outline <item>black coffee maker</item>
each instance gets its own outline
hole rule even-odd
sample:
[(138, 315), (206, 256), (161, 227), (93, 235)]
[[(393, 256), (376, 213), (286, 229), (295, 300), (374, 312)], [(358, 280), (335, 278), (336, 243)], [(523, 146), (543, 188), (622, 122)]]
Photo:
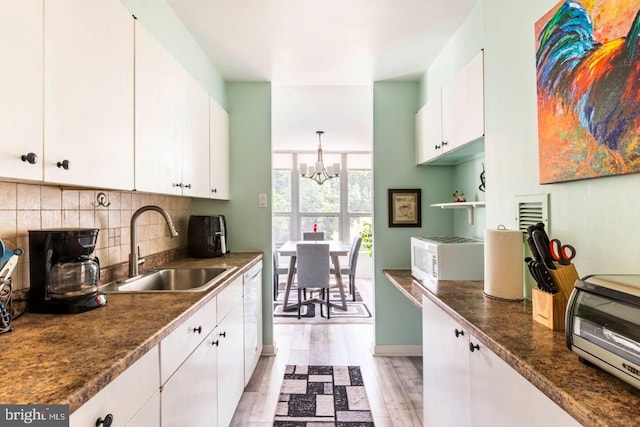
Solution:
[(27, 309), (32, 312), (47, 313), (77, 313), (100, 307), (106, 304), (106, 296), (98, 291), (98, 282), (100, 274), (100, 267), (98, 258), (92, 255), (96, 245), (99, 229), (74, 228), (76, 229), (29, 230), (30, 287)]

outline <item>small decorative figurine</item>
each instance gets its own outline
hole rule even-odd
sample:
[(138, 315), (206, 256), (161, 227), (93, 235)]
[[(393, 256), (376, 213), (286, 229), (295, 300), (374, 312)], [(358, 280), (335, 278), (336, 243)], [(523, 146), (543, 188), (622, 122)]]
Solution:
[(458, 193), (457, 189), (453, 194), (454, 202), (466, 202), (466, 199), (463, 193)]

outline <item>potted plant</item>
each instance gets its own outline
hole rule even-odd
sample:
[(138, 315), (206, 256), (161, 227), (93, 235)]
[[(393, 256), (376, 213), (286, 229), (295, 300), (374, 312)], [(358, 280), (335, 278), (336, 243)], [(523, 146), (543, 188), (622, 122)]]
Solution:
[(363, 222), (360, 230), (359, 234), (362, 239), (361, 248), (366, 250), (369, 257), (372, 257), (372, 247), (373, 243), (372, 238), (372, 227), (371, 223)]

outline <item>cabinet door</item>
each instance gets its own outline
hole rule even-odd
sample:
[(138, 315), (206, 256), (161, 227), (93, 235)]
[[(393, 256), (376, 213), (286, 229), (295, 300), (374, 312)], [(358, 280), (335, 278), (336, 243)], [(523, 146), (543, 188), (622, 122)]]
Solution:
[[(3, 142), (0, 146), (0, 162), (2, 166), (0, 173), (3, 177), (37, 180), (42, 180), (43, 129), (42, 125), (43, 103), (42, 97), (43, 89), (43, 0), (23, 0), (18, 2), (11, 0), (0, 0), (0, 50), (3, 54), (3, 65), (0, 69), (0, 138)], [(34, 165), (20, 158), (30, 153), (36, 154), (37, 160)]]
[[(109, 413), (113, 416), (113, 425), (125, 425), (140, 411), (159, 388), (158, 372), (159, 368), (159, 361), (158, 348), (154, 347), (93, 397), (70, 415), (70, 427), (78, 427), (95, 426), (98, 419), (103, 418)], [(147, 425), (158, 425), (151, 423)]]
[(469, 417), (470, 411), (468, 341), (468, 331), (464, 330), (448, 315), (427, 297), (423, 297), (423, 360), (424, 420), (425, 426), (450, 426), (461, 427), (471, 425)]
[(163, 386), (161, 394), (161, 413), (162, 427), (172, 427), (197, 426), (207, 427), (216, 425), (218, 383), (217, 360), (217, 329), (214, 329), (187, 359), (170, 380)]
[(242, 356), (244, 348), (243, 339), (243, 305), (240, 301), (231, 309), (227, 315), (219, 324), (217, 328), (219, 342), (218, 353), (218, 426), (229, 426), (244, 389), (244, 360)]
[(182, 68), (180, 72), (185, 101), (181, 113), (181, 129), (183, 143), (182, 148), (182, 185), (183, 195), (207, 198), (209, 197), (209, 160), (210, 156), (209, 147), (209, 94)]
[(484, 135), (484, 95), (483, 72), (483, 53), (481, 50), (442, 90), (442, 127), (444, 146), (443, 151), (447, 152), (479, 138)]
[(416, 115), (416, 124), (417, 160), (417, 164), (423, 164), (443, 153), (442, 120), (442, 107), (440, 93), (431, 99), (420, 109)]
[(226, 111), (210, 96), (210, 192), (209, 196), (214, 199), (221, 199), (228, 200), (230, 196), (229, 193), (229, 117)]
[(260, 356), (262, 349), (262, 260), (259, 264), (251, 268), (248, 272), (244, 274), (244, 297), (243, 299), (244, 307), (244, 385), (247, 385), (254, 371)]
[(160, 373), (160, 378), (161, 384), (165, 383), (188, 356), (203, 340), (206, 335), (215, 327), (217, 319), (217, 305), (216, 296), (195, 313), (160, 342), (160, 356), (161, 360)]
[(45, 144), (44, 157), (44, 180), (51, 182), (129, 190), (133, 189), (133, 116), (134, 50), (133, 19), (129, 11), (117, 0), (61, 0), (47, 2), (44, 17), (44, 125)]
[(470, 372), (471, 380), (470, 386), (471, 394), (471, 419), (474, 426), (500, 427), (525, 426), (579, 426), (580, 424), (495, 354), (474, 337), (470, 336), (471, 344), (478, 345), (479, 349), (469, 353)]
[(135, 188), (139, 191), (182, 195), (182, 160), (183, 138), (180, 121), (183, 107), (186, 103), (184, 91), (180, 89), (181, 73), (180, 66), (167, 50), (136, 20), (135, 31), (135, 57), (136, 63), (135, 86)]

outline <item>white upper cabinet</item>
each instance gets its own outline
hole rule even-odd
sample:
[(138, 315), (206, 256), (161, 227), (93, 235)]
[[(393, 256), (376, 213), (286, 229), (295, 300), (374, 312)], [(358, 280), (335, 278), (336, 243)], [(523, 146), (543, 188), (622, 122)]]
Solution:
[(209, 165), (210, 169), (210, 192), (209, 197), (215, 199), (220, 199), (229, 200), (229, 189), (229, 117), (227, 112), (211, 97), (209, 102), (210, 108), (210, 161)]
[(3, 64), (0, 68), (0, 142), (0, 174), (4, 177), (38, 180), (43, 178), (42, 161), (43, 139), (42, 117), (43, 107), (42, 93), (43, 89), (43, 0), (0, 0), (0, 50), (3, 56)]
[(169, 52), (140, 24), (136, 23), (136, 42), (135, 55), (136, 61), (135, 84), (135, 189), (140, 191), (201, 197), (209, 197), (209, 107), (208, 94), (192, 78)]
[(186, 103), (182, 111), (182, 125), (184, 133), (182, 152), (182, 172), (183, 194), (195, 197), (209, 198), (209, 160), (210, 156), (209, 117), (209, 95), (186, 71), (182, 69)]
[(442, 148), (444, 152), (457, 148), (484, 135), (484, 96), (483, 73), (483, 54), (481, 50), (442, 90), (442, 123), (443, 143), (447, 144)]
[(180, 111), (181, 103), (179, 97), (178, 81), (179, 65), (164, 47), (136, 20), (135, 33), (135, 166), (135, 188), (140, 191), (175, 194), (181, 194), (181, 143), (176, 115)]
[(422, 164), (442, 154), (442, 106), (440, 92), (438, 95), (431, 98), (418, 112), (415, 120), (416, 134), (417, 164)]
[(434, 97), (424, 105), (416, 115), (416, 138), (417, 164), (453, 165), (466, 161), (484, 151), (483, 137), (484, 133), (484, 92), (483, 51), (480, 51), (468, 64), (453, 77), (449, 83), (442, 88), (439, 96)]
[(133, 85), (134, 81), (133, 30), (133, 17), (118, 0), (60, 0), (46, 2), (44, 17), (44, 177), (45, 181), (94, 187), (130, 190), (133, 186)]

